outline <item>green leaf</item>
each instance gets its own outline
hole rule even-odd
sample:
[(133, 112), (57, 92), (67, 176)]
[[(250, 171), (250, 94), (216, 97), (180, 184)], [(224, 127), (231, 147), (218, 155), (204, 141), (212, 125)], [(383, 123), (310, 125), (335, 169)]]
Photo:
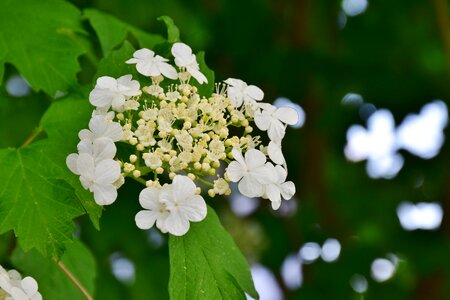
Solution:
[[(26, 148), (18, 149), (5, 149), (0, 151), (0, 180), (2, 184), (0, 188), (0, 234), (13, 229), (23, 249), (28, 250), (35, 248), (46, 256), (60, 256), (64, 250), (64, 244), (71, 240), (75, 228), (72, 219), (83, 214), (83, 208), (75, 197), (73, 191), (68, 184), (52, 176), (56, 169), (61, 168), (55, 162), (51, 156), (45, 156), (50, 153), (49, 149), (59, 145), (51, 145), (46, 140), (37, 142)], [(59, 147), (51, 151), (57, 152)]]
[(246, 299), (245, 292), (257, 299), (258, 296), (253, 284), (247, 262), (227, 232), (222, 226), (214, 210), (208, 207), (208, 213), (206, 219), (199, 223), (191, 223), (191, 227), (186, 235), (179, 237), (171, 235), (169, 239), (170, 262), (171, 272), (169, 286), (170, 298), (174, 300), (189, 299)]
[[(82, 300), (86, 299), (81, 292), (56, 263), (51, 259), (44, 257), (36, 251), (23, 252), (21, 249), (17, 248), (12, 255), (12, 262), (16, 269), (20, 270), (23, 276), (32, 276), (38, 282), (39, 290), (45, 300), (58, 300), (63, 299), (78, 300)], [(62, 264), (67, 268), (90, 294), (94, 295), (94, 280), (96, 276), (96, 265), (95, 260), (90, 251), (79, 241), (76, 241), (67, 245), (67, 249), (61, 259)]]
[(167, 28), (167, 32), (168, 36), (167, 38), (167, 42), (172, 43), (179, 42), (180, 40), (180, 32), (178, 28), (175, 24), (173, 20), (173, 19), (168, 16), (162, 16), (158, 18), (159, 21), (163, 21), (166, 24)]
[(162, 36), (145, 32), (122, 21), (106, 13), (93, 9), (84, 9), (84, 14), (89, 20), (96, 33), (97, 33), (104, 56), (108, 55), (112, 50), (125, 40), (128, 34), (130, 33), (138, 40), (140, 47), (152, 48), (157, 44), (162, 43), (165, 41)]
[(135, 65), (126, 64), (125, 61), (132, 57), (135, 50), (131, 44), (126, 40), (119, 49), (111, 51), (106, 57), (99, 62), (98, 68), (96, 73), (95, 78), (102, 76), (110, 76), (116, 78), (128, 74), (132, 74), (135, 79), (137, 75), (138, 76)]
[(206, 77), (208, 81), (208, 83), (200, 84), (196, 86), (198, 86), (199, 94), (207, 97), (211, 95), (214, 91), (215, 87), (215, 76), (214, 71), (213, 71), (206, 65), (205, 58), (205, 52), (202, 51), (197, 54), (197, 60), (199, 64), (200, 70)]
[[(4, 64), (8, 62), (14, 65), (35, 90), (42, 90), (53, 97), (57, 91), (66, 91), (77, 87), (76, 73), (81, 70), (77, 58), (85, 51), (83, 46), (77, 41), (77, 34), (83, 32), (80, 22), (80, 13), (76, 8), (67, 2), (58, 0), (44, 0), (40, 1), (28, 0), (17, 1), (13, 0), (1, 0), (0, 5), (0, 65), (2, 70)], [(0, 74), (4, 73), (0, 69)]]
[(99, 219), (102, 213), (102, 208), (95, 203), (92, 193), (84, 189), (79, 182), (79, 178), (68, 169), (65, 162), (67, 155), (77, 151), (76, 145), (79, 143), (78, 133), (82, 128), (87, 128), (93, 109), (88, 100), (75, 96), (71, 96), (53, 103), (41, 119), (41, 126), (47, 133), (49, 137), (47, 144), (51, 145), (44, 154), (51, 157), (54, 164), (54, 168), (52, 174), (53, 177), (65, 181), (70, 184), (75, 191), (77, 197), (88, 214), (95, 227), (99, 230)]

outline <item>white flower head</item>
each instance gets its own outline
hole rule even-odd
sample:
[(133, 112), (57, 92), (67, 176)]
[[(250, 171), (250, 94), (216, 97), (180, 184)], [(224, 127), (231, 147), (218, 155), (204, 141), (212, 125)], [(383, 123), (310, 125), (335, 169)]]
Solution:
[(238, 187), (240, 192), (247, 197), (261, 197), (264, 193), (264, 185), (273, 181), (271, 170), (266, 165), (266, 156), (261, 151), (254, 149), (247, 151), (244, 158), (241, 152), (233, 148), (232, 153), (235, 160), (231, 162), (227, 168), (226, 173), (231, 182), (239, 182)]
[(185, 234), (190, 229), (190, 222), (198, 222), (206, 218), (207, 210), (206, 204), (202, 196), (195, 194), (196, 186), (189, 177), (181, 175), (176, 175), (171, 184), (165, 186), (160, 189), (152, 187), (144, 189), (141, 193), (139, 199), (141, 206), (146, 209), (139, 212), (135, 218), (137, 226), (142, 229), (149, 229), (155, 224), (163, 232), (168, 232), (174, 235), (181, 236)]
[(136, 68), (139, 73), (145, 76), (156, 77), (162, 75), (168, 78), (173, 79), (177, 79), (177, 72), (175, 68), (171, 65), (167, 63), (168, 60), (158, 55), (155, 55), (155, 52), (146, 48), (135, 51), (133, 55), (135, 57), (126, 61), (127, 64), (136, 64)]
[(271, 201), (272, 207), (275, 211), (279, 208), (281, 204), (281, 196), (286, 200), (290, 200), (296, 191), (294, 183), (291, 181), (286, 182), (287, 172), (282, 166), (278, 165), (274, 167), (271, 163), (267, 163), (267, 166), (275, 176), (272, 176), (274, 180), (270, 183), (264, 186), (264, 193), (262, 197)]
[(42, 296), (38, 291), (38, 285), (35, 279), (28, 276), (22, 279), (20, 274), (15, 270), (11, 270), (7, 271), (0, 265), (0, 295), (1, 299), (10, 300), (42, 300)]
[(96, 164), (94, 157), (86, 153), (82, 153), (78, 155), (76, 163), (76, 169), (80, 176), (80, 181), (83, 187), (94, 193), (95, 202), (99, 205), (108, 205), (113, 203), (117, 197), (117, 191), (114, 184), (119, 178), (121, 176), (119, 163), (111, 159), (105, 159)]
[(126, 75), (117, 79), (107, 76), (99, 77), (96, 84), (95, 88), (91, 92), (89, 96), (89, 100), (91, 104), (99, 108), (108, 109), (112, 106), (112, 109), (120, 112), (124, 110), (124, 106), (126, 99), (133, 96), (137, 96), (141, 95), (140, 85), (138, 81), (132, 79), (132, 75)]
[(252, 85), (248, 85), (243, 80), (233, 78), (229, 78), (223, 82), (228, 83), (227, 93), (228, 97), (232, 104), (235, 108), (239, 108), (243, 104), (250, 104), (256, 101), (260, 101), (263, 99), (264, 95), (263, 91), (256, 86)]
[(201, 84), (208, 82), (204, 74), (199, 71), (199, 66), (195, 54), (192, 53), (192, 49), (187, 45), (183, 43), (175, 43), (172, 47), (171, 51), (175, 59), (175, 63), (178, 67), (183, 68)]
[(298, 115), (296, 111), (292, 108), (288, 107), (284, 107), (276, 108), (275, 106), (268, 104), (259, 105), (263, 108), (262, 112), (256, 112), (254, 118), (255, 123), (259, 129), (263, 131), (267, 131), (269, 136), (270, 140), (275, 142), (280, 143), (283, 138), (285, 134), (286, 124), (293, 125), (298, 122)]
[(123, 136), (123, 131), (121, 125), (108, 119), (104, 116), (100, 115), (96, 115), (91, 118), (89, 122), (89, 129), (84, 129), (79, 132), (79, 136), (80, 140), (86, 139), (92, 141), (96, 139), (101, 137), (105, 137), (109, 138), (114, 142), (122, 140)]

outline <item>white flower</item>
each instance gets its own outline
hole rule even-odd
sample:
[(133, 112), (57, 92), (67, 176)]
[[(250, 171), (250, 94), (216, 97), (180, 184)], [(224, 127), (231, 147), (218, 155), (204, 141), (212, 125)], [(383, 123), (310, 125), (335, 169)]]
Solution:
[(20, 287), (12, 287), (11, 290), (11, 295), (14, 300), (42, 300), (42, 296), (41, 295), (38, 291), (38, 285), (36, 281), (36, 280), (31, 277), (25, 277), (21, 282)]
[(7, 300), (42, 300), (42, 296), (38, 291), (38, 285), (35, 279), (31, 277), (26, 277), (22, 279), (20, 274), (15, 270), (11, 270), (7, 271), (0, 265), (0, 298)]
[(163, 232), (167, 232), (179, 236), (183, 235), (189, 230), (190, 222), (197, 222), (202, 220), (206, 217), (207, 211), (206, 204), (203, 198), (199, 195), (195, 195), (196, 186), (188, 176), (176, 175), (173, 180), (172, 184), (167, 185), (160, 189), (152, 187), (144, 189), (140, 194), (139, 201), (142, 207), (146, 209), (141, 211), (136, 215), (135, 220), (138, 227), (142, 229), (150, 229), (156, 222), (156, 226)]
[(259, 88), (253, 85), (249, 85), (240, 79), (229, 78), (223, 82), (228, 83), (227, 94), (229, 99), (232, 105), (236, 108), (240, 107), (243, 103), (248, 104), (246, 103), (251, 103), (256, 101), (260, 101), (263, 99), (264, 95), (263, 91)]
[(218, 179), (214, 181), (214, 185), (213, 189), (216, 194), (222, 195), (226, 193), (230, 190), (228, 182), (224, 179), (222, 178), (218, 178)]
[(99, 77), (96, 84), (95, 88), (91, 92), (89, 96), (89, 100), (91, 104), (97, 107), (108, 109), (112, 106), (113, 109), (117, 111), (123, 111), (123, 107), (125, 100), (132, 96), (137, 96), (141, 94), (140, 85), (138, 81), (132, 79), (132, 75), (126, 75), (117, 79), (107, 76)]
[(262, 112), (255, 112), (254, 120), (258, 128), (263, 131), (268, 131), (268, 135), (271, 140), (279, 143), (283, 138), (285, 134), (285, 130), (286, 126), (284, 124), (292, 125), (297, 123), (298, 119), (298, 115), (296, 111), (292, 108), (288, 107), (283, 107), (277, 108), (269, 104), (264, 105), (259, 105), (263, 108)]
[(275, 176), (273, 178), (274, 180), (270, 183), (264, 186), (264, 193), (262, 197), (271, 201), (272, 209), (276, 210), (280, 207), (281, 203), (281, 196), (286, 200), (290, 200), (295, 193), (295, 184), (291, 181), (285, 182), (287, 176), (287, 172), (284, 168), (279, 165), (274, 166), (270, 163), (267, 163), (267, 166)]
[(232, 153), (235, 160), (231, 162), (227, 168), (226, 173), (231, 182), (239, 182), (238, 187), (240, 192), (247, 197), (259, 197), (263, 195), (264, 191), (263, 185), (272, 182), (272, 178), (273, 174), (271, 174), (270, 169), (266, 167), (266, 157), (260, 150), (252, 149), (245, 153), (245, 160), (240, 151), (233, 149)]
[(175, 59), (175, 64), (181, 68), (185, 68), (187, 72), (193, 76), (200, 84), (207, 83), (207, 79), (204, 74), (199, 71), (199, 66), (197, 62), (195, 54), (192, 53), (192, 49), (187, 45), (183, 43), (175, 43), (172, 47), (171, 51)]
[(127, 64), (136, 64), (137, 71), (143, 75), (148, 76), (155, 77), (161, 75), (171, 79), (177, 79), (177, 72), (174, 67), (167, 63), (168, 60), (156, 54), (152, 51), (146, 48), (135, 51), (133, 55), (135, 57), (126, 61)]
[[(94, 193), (95, 202), (99, 205), (108, 205), (114, 202), (117, 197), (117, 191), (113, 183), (121, 176), (119, 163), (111, 159), (105, 159), (96, 164), (94, 158), (90, 154), (82, 153), (78, 155), (76, 163), (76, 170), (80, 176), (80, 181), (83, 187)], [(76, 174), (74, 170), (71, 171)]]

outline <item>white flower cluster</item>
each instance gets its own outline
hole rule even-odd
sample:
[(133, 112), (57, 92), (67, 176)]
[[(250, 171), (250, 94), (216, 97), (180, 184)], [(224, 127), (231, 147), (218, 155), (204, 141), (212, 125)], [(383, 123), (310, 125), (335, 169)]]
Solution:
[(29, 276), (22, 279), (21, 275), (14, 269), (7, 271), (0, 265), (0, 300), (42, 300), (42, 296), (38, 291), (38, 285), (35, 279)]
[[(169, 60), (148, 49), (140, 49), (125, 63), (136, 64), (137, 72), (148, 78), (148, 84), (141, 88), (141, 84), (129, 74), (116, 79), (106, 76), (99, 78), (89, 97), (90, 103), (96, 107), (89, 125), (89, 130), (82, 130), (79, 135), (78, 154), (69, 154), (67, 164), (72, 172), (79, 175), (83, 187), (93, 192), (95, 200), (99, 205), (111, 204), (117, 198), (117, 189), (128, 176), (147, 186), (139, 195), (139, 202), (144, 209), (137, 214), (135, 220), (138, 228), (147, 229), (155, 225), (162, 231), (177, 235), (184, 235), (188, 230), (191, 222), (198, 222), (206, 217), (206, 203), (201, 195), (201, 187), (208, 186), (208, 196), (231, 194), (229, 182), (238, 182), (239, 191), (249, 197), (262, 197), (270, 200), (275, 210), (281, 205), (281, 198), (290, 199), (296, 191), (293, 182), (286, 182), (287, 168), (281, 149), (281, 142), (285, 134), (287, 124), (295, 124), (299, 117), (294, 109), (286, 107), (277, 108), (269, 104), (260, 102), (264, 96), (263, 91), (254, 85), (248, 85), (242, 80), (230, 78), (216, 85), (216, 92), (210, 95), (200, 95), (197, 85), (207, 83), (207, 78), (201, 71), (195, 55), (188, 45), (176, 42), (171, 49), (175, 65), (170, 64)], [(267, 132), (270, 141), (267, 146), (263, 145), (260, 136), (251, 134), (254, 130), (250, 122), (254, 123), (259, 130)], [(124, 153), (118, 153), (114, 142), (120, 142), (126, 145)], [(170, 180), (170, 184), (160, 182)]]

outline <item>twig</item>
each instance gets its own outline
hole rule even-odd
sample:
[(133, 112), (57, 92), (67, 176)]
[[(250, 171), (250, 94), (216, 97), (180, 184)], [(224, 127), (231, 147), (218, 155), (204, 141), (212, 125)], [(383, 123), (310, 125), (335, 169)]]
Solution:
[(55, 259), (54, 260), (55, 262), (58, 266), (69, 278), (77, 287), (80, 290), (87, 300), (93, 300), (93, 298), (86, 289), (78, 280), (67, 268), (62, 262)]
[(38, 128), (34, 130), (32, 134), (26, 139), (20, 147), (22, 148), (27, 146), (33, 142), (35, 138), (37, 138), (43, 131), (44, 130), (40, 127), (38, 127)]

